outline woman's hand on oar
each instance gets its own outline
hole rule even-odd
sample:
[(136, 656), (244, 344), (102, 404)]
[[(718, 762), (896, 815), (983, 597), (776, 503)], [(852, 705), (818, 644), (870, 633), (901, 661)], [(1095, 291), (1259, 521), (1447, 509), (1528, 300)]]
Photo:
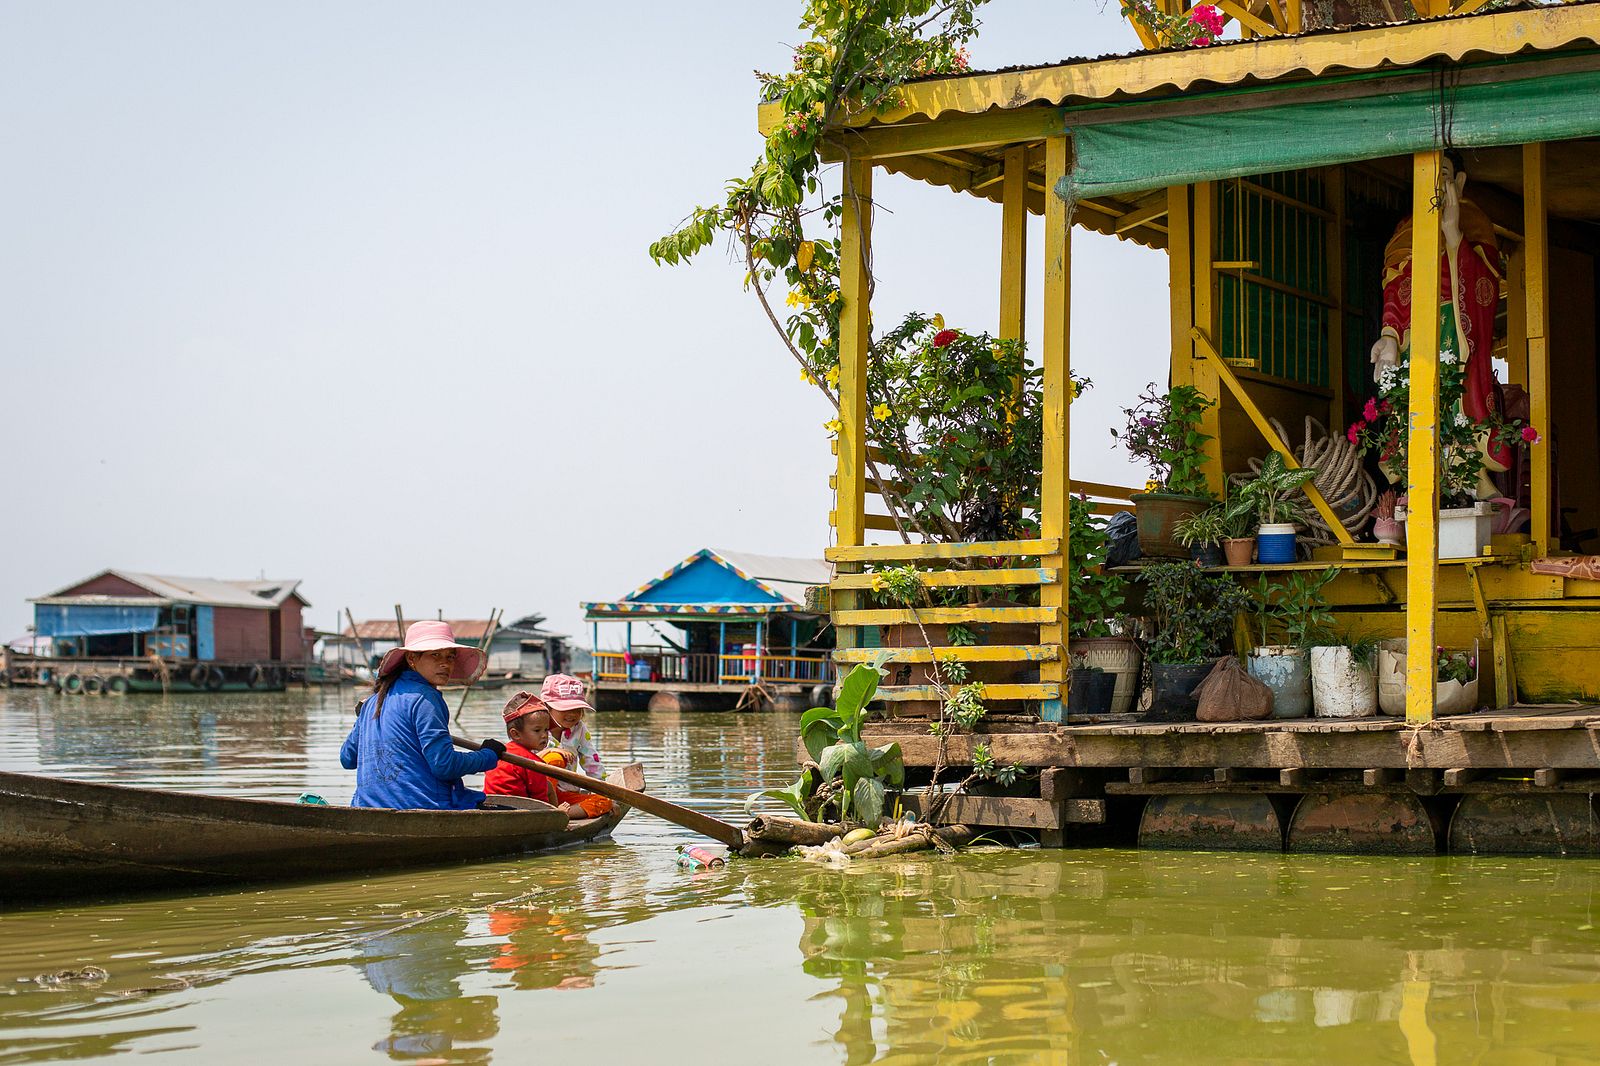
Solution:
[[(502, 761), (531, 770), (609, 798), (709, 837), (736, 849), (744, 845), (743, 832), (737, 827), (688, 808), (596, 778), (500, 750), (497, 755)], [(456, 746), (477, 751), (485, 745), (452, 734), (452, 741)]]

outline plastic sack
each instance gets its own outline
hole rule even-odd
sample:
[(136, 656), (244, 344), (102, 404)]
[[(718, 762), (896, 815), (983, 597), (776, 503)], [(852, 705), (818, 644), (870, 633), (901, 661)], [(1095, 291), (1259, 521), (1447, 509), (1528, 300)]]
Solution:
[(1105, 530), (1108, 540), (1108, 548), (1105, 566), (1110, 567), (1126, 565), (1142, 556), (1138, 541), (1137, 518), (1132, 511), (1122, 511), (1112, 516), (1106, 524)]
[(1202, 722), (1224, 722), (1270, 719), (1273, 709), (1273, 692), (1267, 685), (1248, 674), (1236, 656), (1228, 655), (1220, 660), (1193, 691), (1197, 699), (1196, 720)]

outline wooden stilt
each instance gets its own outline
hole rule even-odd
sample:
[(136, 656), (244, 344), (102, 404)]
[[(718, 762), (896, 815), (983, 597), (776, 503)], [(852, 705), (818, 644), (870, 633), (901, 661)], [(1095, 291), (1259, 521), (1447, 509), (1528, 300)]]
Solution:
[(1527, 363), (1527, 382), (1530, 398), (1530, 422), (1542, 436), (1540, 442), (1531, 446), (1531, 537), (1536, 553), (1543, 556), (1554, 547), (1551, 537), (1553, 525), (1549, 358), (1548, 221), (1545, 191), (1546, 155), (1543, 142), (1523, 145), (1524, 239), (1523, 251)]
[[(845, 183), (841, 224), (840, 283), (843, 306), (840, 316), (839, 342), (840, 358), (839, 393), (840, 404), (836, 480), (838, 498), (836, 502), (837, 544), (855, 546), (864, 544), (865, 529), (866, 441), (866, 376), (869, 339), (872, 166), (869, 161), (851, 161), (844, 166)], [(834, 592), (833, 610), (847, 610), (856, 606), (857, 592)], [(840, 627), (836, 645), (841, 648), (856, 647), (859, 638), (854, 628)], [(859, 570), (860, 564), (840, 563), (839, 572)]]
[[(1042, 362), (1043, 374), (1043, 443), (1040, 518), (1040, 536), (1047, 541), (1060, 541), (1057, 553), (1041, 557), (1041, 565), (1062, 575), (1061, 579), (1040, 588), (1040, 607), (1052, 611), (1053, 620), (1040, 625), (1040, 644), (1057, 652), (1054, 658), (1040, 663), (1040, 683), (1062, 683), (1067, 679), (1066, 622), (1070, 592), (1065, 581), (1070, 473), (1070, 377), (1071, 205), (1056, 193), (1067, 173), (1070, 146), (1067, 137), (1053, 137), (1046, 140), (1045, 249)], [(1042, 701), (1041, 716), (1050, 722), (1065, 719), (1064, 699)]]

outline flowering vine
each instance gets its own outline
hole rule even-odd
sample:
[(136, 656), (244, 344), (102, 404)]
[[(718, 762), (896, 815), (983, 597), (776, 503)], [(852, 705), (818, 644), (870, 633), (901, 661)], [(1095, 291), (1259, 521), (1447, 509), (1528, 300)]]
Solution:
[(1170, 14), (1159, 9), (1153, 0), (1122, 0), (1122, 13), (1145, 29), (1160, 47), (1207, 46), (1219, 40), (1227, 20), (1219, 8), (1210, 4), (1198, 4), (1188, 10)]

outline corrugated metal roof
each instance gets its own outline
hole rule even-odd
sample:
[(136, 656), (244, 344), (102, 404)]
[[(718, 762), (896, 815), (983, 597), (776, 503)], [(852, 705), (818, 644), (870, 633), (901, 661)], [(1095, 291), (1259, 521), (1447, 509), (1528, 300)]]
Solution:
[(299, 589), (300, 579), (227, 580), (154, 574), (110, 569), (83, 580), (77, 581), (53, 593), (29, 601), (36, 603), (107, 603), (123, 601), (149, 603), (146, 599), (104, 595), (69, 595), (70, 590), (102, 576), (111, 575), (150, 591), (153, 598), (162, 602), (268, 610), (278, 607)]
[[(356, 634), (362, 640), (397, 642), (397, 622), (392, 619), (364, 620), (357, 623)], [(446, 619), (457, 641), (462, 642), (480, 643), (489, 626), (488, 619)], [(550, 632), (525, 623), (527, 618), (511, 623), (502, 622), (496, 632), (497, 636), (518, 637), (532, 636), (547, 637), (563, 637), (567, 635)], [(346, 638), (351, 637), (351, 628), (347, 625), (342, 628), (340, 635)], [(543, 621), (544, 615), (528, 616)], [(418, 619), (408, 619), (408, 624)]]
[(806, 587), (828, 584), (832, 576), (832, 565), (820, 559), (769, 556), (722, 549), (711, 549), (712, 553), (746, 576), (754, 579), (795, 605), (804, 606)]
[(1168, 49), (922, 79), (903, 86), (904, 106), (883, 115), (861, 115), (851, 125), (875, 125), (955, 113), (976, 114), (995, 109), (1121, 100), (1156, 94), (1181, 93), (1204, 87), (1221, 88), (1264, 83), (1295, 77), (1401, 69), (1441, 59), (1454, 61), (1511, 56), (1587, 44), (1600, 45), (1600, 0), (1584, 0), (1558, 6), (1538, 6), (1359, 28), (1316, 29), (1297, 34), (1223, 42), (1209, 47)]

